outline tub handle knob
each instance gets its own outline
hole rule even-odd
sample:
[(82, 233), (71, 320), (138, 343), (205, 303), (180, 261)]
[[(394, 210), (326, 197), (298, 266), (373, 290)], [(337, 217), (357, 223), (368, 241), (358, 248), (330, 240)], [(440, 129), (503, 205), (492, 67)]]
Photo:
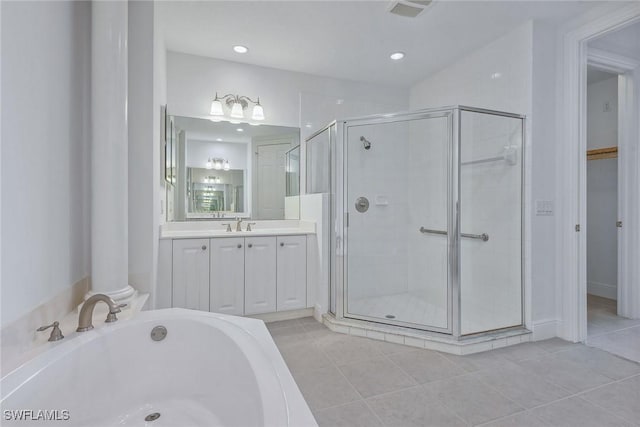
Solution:
[(43, 331), (50, 328), (53, 328), (49, 337), (48, 341), (57, 341), (63, 339), (64, 337), (59, 327), (59, 323), (58, 321), (54, 321), (51, 325), (43, 326), (38, 328), (37, 331)]
[(128, 304), (119, 304), (115, 309), (111, 310), (107, 316), (107, 318), (104, 323), (109, 323), (114, 322), (118, 320), (116, 314), (121, 312), (121, 308), (125, 307)]

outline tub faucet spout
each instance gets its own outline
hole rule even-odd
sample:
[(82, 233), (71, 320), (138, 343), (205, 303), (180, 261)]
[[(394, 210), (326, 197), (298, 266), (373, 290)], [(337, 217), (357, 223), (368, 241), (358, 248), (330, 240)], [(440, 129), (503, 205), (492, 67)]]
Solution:
[(106, 295), (102, 294), (95, 294), (86, 300), (80, 311), (77, 332), (84, 332), (93, 329), (92, 321), (93, 313), (96, 304), (101, 301), (106, 303), (109, 307), (109, 313), (105, 322), (114, 322), (118, 320), (116, 314), (120, 312), (122, 307), (126, 306), (126, 304), (117, 304), (113, 299)]

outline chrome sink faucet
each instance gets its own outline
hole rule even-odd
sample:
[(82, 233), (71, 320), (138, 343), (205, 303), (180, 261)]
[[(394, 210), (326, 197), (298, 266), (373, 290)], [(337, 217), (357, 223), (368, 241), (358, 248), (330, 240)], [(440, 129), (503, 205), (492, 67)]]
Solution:
[(237, 217), (236, 220), (236, 232), (241, 232), (242, 230), (241, 224), (243, 220), (239, 217)]
[(106, 323), (114, 322), (118, 320), (116, 314), (121, 312), (122, 307), (126, 306), (126, 304), (117, 304), (113, 299), (106, 295), (102, 294), (95, 294), (85, 301), (80, 311), (77, 332), (83, 332), (88, 331), (94, 328), (92, 322), (93, 312), (96, 304), (101, 301), (106, 303), (109, 307), (109, 313), (105, 322)]

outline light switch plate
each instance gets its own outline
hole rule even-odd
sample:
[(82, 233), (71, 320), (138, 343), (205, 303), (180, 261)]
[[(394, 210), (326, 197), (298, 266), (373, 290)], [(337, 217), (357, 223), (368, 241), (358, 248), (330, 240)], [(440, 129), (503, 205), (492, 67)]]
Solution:
[(535, 200), (535, 212), (536, 216), (554, 216), (554, 210), (553, 201), (549, 200)]

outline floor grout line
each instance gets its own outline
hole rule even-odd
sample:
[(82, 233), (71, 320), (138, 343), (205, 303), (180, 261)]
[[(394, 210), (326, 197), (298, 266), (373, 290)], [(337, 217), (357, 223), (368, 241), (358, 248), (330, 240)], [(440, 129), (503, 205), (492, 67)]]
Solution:
[[(482, 426), (520, 414), (528, 413), (542, 422), (533, 411), (573, 398), (578, 398), (583, 401), (593, 405), (604, 412), (620, 420), (633, 422), (613, 412), (597, 403), (592, 402), (584, 397), (589, 393), (599, 389), (623, 382), (636, 377), (640, 377), (640, 372), (620, 379), (614, 379), (604, 374), (600, 374), (612, 381), (577, 392), (573, 392), (560, 384), (517, 365), (522, 362), (546, 359), (550, 357), (556, 358), (561, 354), (579, 347), (579, 345), (589, 348), (606, 351), (598, 347), (589, 346), (584, 343), (554, 351), (538, 346), (545, 353), (539, 355), (516, 360), (510, 360), (499, 354), (494, 354), (493, 356), (512, 363), (525, 372), (535, 375), (547, 383), (565, 391), (568, 395), (543, 404), (528, 408), (511, 399), (499, 389), (473, 375), (496, 368), (497, 367), (482, 367), (470, 372), (466, 370), (462, 364), (450, 359), (439, 351), (433, 350), (416, 348), (407, 352), (429, 351), (460, 369), (463, 373), (421, 384), (390, 357), (404, 352), (385, 353), (381, 350), (375, 349), (380, 357), (375, 360), (385, 360), (389, 362), (417, 384), (367, 397), (364, 397), (342, 371), (341, 366), (363, 362), (357, 360), (340, 365), (332, 359), (324, 348), (316, 344), (326, 335), (318, 336), (312, 335), (318, 328), (306, 329), (304, 322), (298, 322), (305, 334), (329, 362), (329, 366), (337, 370), (341, 376), (356, 394), (360, 398), (316, 410), (315, 412), (324, 411), (362, 401), (367, 408), (382, 425), (386, 425), (374, 410), (368, 400), (382, 397), (415, 389), (419, 387), (421, 392), (426, 392), (424, 386), (437, 381), (444, 381), (455, 378), (468, 377), (474, 378), (481, 384), (492, 390), (518, 407), (519, 411), (489, 420), (477, 425)], [(437, 398), (437, 403), (465, 424), (470, 425), (457, 412)], [(354, 339), (363, 338), (368, 341), (379, 341), (366, 337), (346, 335)], [(586, 368), (584, 364), (571, 360), (567, 361)], [(340, 335), (327, 328), (331, 335)], [(640, 325), (636, 325), (622, 330), (634, 328)], [(627, 360), (622, 357), (614, 354), (614, 356)]]

